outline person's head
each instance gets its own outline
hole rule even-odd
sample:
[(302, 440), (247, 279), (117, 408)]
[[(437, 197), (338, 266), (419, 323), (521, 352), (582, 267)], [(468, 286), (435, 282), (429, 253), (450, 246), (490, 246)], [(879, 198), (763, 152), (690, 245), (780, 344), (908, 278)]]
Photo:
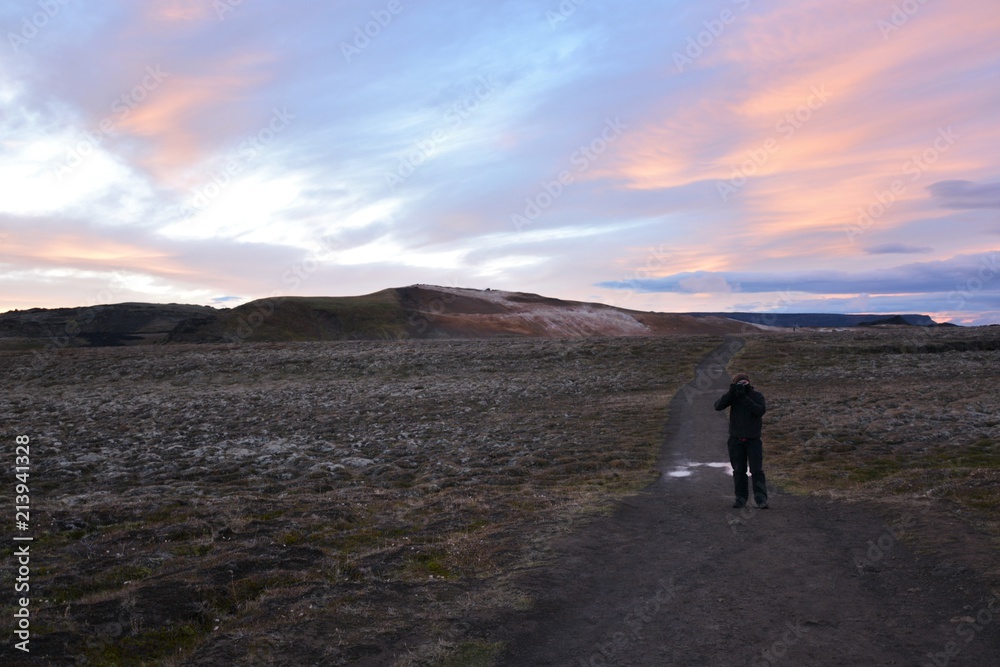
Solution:
[(749, 385), (751, 384), (751, 380), (749, 375), (745, 373), (738, 373), (732, 377), (732, 384), (742, 384)]

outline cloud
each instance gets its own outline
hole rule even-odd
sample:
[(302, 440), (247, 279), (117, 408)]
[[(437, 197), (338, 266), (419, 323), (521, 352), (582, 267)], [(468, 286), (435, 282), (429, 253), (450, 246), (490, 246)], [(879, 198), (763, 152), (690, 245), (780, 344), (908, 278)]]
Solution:
[(180, 22), (202, 21), (210, 17), (214, 19), (217, 18), (215, 9), (208, 3), (197, 0), (148, 0), (144, 9), (147, 13), (148, 19), (152, 21), (160, 21), (169, 23)]
[(866, 248), (865, 252), (871, 254), (919, 254), (932, 252), (933, 248), (925, 246), (916, 246), (903, 243), (886, 243)]
[(874, 269), (852, 272), (840, 270), (819, 270), (776, 272), (719, 272), (681, 273), (656, 278), (627, 281), (610, 281), (597, 284), (602, 287), (660, 292), (692, 292), (688, 285), (723, 285), (738, 284), (741, 293), (762, 293), (791, 292), (836, 295), (864, 294), (881, 295), (929, 293), (941, 294), (958, 290), (1000, 292), (1000, 250), (986, 253), (958, 256), (946, 260), (915, 263), (883, 269)]
[[(997, 89), (956, 84), (955, 71), (987, 73), (995, 67), (985, 55), (999, 22), (996, 13), (981, 23), (987, 4), (979, 1), (959, 8), (923, 6), (918, 17), (884, 40), (875, 25), (887, 8), (854, 3), (850, 10), (814, 0), (800, 3), (771, 3), (738, 15), (724, 36), (708, 45), (693, 69), (676, 75), (690, 87), (691, 96), (663, 96), (658, 117), (649, 117), (624, 139), (628, 146), (617, 166), (629, 188), (670, 190), (687, 185), (700, 187), (708, 204), (711, 198), (741, 219), (752, 233), (740, 237), (746, 247), (758, 248), (773, 242), (788, 248), (813, 231), (837, 231), (898, 180), (901, 187), (879, 222), (881, 228), (897, 227), (913, 214), (923, 181), (992, 170), (995, 160), (986, 147), (1000, 137), (996, 124), (986, 122), (979, 111), (999, 103)], [(942, 150), (934, 146), (940, 130), (953, 126), (957, 141)], [(945, 97), (929, 92), (940, 88), (950, 92)]]
[(266, 52), (246, 51), (206, 62), (182, 72), (149, 66), (154, 75), (146, 74), (141, 81), (157, 81), (147, 93), (141, 93), (142, 100), (130, 97), (147, 84), (134, 86), (126, 96), (127, 102), (119, 113), (118, 129), (126, 135), (142, 141), (144, 145), (136, 150), (136, 161), (161, 179), (176, 178), (183, 170), (192, 168), (206, 156), (206, 150), (219, 145), (221, 140), (240, 138), (239, 132), (249, 133), (256, 129), (247, 111), (240, 105), (270, 78), (269, 68), (274, 58)]
[(676, 284), (679, 291), (691, 293), (719, 293), (728, 294), (734, 290), (722, 274), (714, 273), (699, 273), (678, 280)]
[[(122, 282), (120, 276), (128, 276), (127, 290), (131, 300), (141, 300), (142, 285), (156, 286), (145, 299), (156, 300), (174, 289), (178, 299), (184, 294), (197, 296), (200, 303), (221, 293), (239, 294), (268, 293), (283, 286), (283, 276), (303, 261), (307, 254), (305, 250), (283, 246), (247, 243), (233, 244), (220, 240), (170, 241), (162, 238), (149, 228), (109, 226), (78, 218), (0, 216), (0, 237), (5, 238), (0, 248), (0, 263), (5, 285), (12, 275), (21, 281), (34, 274), (48, 283), (55, 276), (67, 276), (63, 296), (59, 297), (58, 305), (71, 305), (89, 300), (110, 282)], [(35, 292), (29, 282), (10, 290), (26, 297)], [(83, 276), (86, 280), (74, 280), (71, 276)]]
[[(995, 39), (1000, 23), (993, 0), (922, 4), (897, 30), (879, 31), (892, 14), (888, 4), (811, 0), (727, 4), (735, 17), (718, 36), (705, 32), (720, 8), (681, 2), (583, 3), (554, 24), (539, 3), (404, 2), (388, 24), (371, 27), (385, 3), (215, 3), (192, 0), (108, 1), (93, 7), (68, 2), (18, 53), (0, 52), (0, 179), (8, 190), (0, 201), (0, 263), (20, 277), (3, 295), (7, 304), (56, 305), (82, 301), (115, 270), (136, 277), (135, 301), (192, 295), (209, 303), (223, 295), (265, 296), (272, 293), (355, 294), (416, 282), (473, 283), (585, 300), (596, 293), (651, 310), (724, 308), (769, 290), (792, 290), (811, 299), (897, 299), (932, 304), (974, 286), (978, 266), (958, 259), (996, 245), (997, 171), (999, 87), (980, 85), (997, 77)], [(5, 10), (15, 25), (38, 10), (35, 0), (18, 0)], [(987, 309), (992, 283), (964, 298), (967, 310)], [(673, 55), (691, 42), (704, 51), (679, 72)], [(618, 117), (625, 128), (614, 141), (599, 141), (607, 122)], [(542, 210), (521, 230), (511, 222), (530, 205)], [(295, 116), (280, 133), (270, 125), (275, 109)], [(915, 254), (925, 263), (897, 267), (886, 262)], [(51, 173), (72, 158), (75, 166), (59, 181)], [(618, 286), (594, 290), (594, 275)], [(858, 221), (867, 214), (862, 234), (846, 234)], [(407, 173), (392, 189), (385, 177)], [(360, 40), (348, 59), (342, 46)]]
[(944, 207), (959, 209), (976, 209), (981, 208), (994, 209), (1000, 209), (1000, 183), (987, 183), (979, 184), (965, 180), (950, 180), (933, 183), (926, 188), (935, 199), (939, 200)]

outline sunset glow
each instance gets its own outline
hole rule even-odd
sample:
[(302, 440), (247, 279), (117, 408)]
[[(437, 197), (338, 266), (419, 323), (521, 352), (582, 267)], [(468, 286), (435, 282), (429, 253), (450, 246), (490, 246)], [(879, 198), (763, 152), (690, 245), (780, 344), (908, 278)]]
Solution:
[(302, 295), (352, 295), (417, 283), (524, 291), (648, 310), (921, 313), (966, 324), (1000, 323), (1000, 40), (1000, 15), (994, 1), (892, 3), (877, 0), (596, 3), (580, 1), (284, 3), (176, 0), (83, 3), (16, 0), (0, 8), (0, 184), (0, 309), (89, 305), (104, 299), (233, 305), (290, 290), (283, 278), (291, 267), (309, 267), (293, 291)]

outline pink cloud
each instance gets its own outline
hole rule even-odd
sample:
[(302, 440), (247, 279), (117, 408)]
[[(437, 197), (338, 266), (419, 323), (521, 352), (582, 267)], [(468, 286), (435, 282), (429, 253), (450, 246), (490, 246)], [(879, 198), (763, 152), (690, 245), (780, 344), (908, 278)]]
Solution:
[[(981, 109), (997, 103), (998, 92), (986, 86), (950, 87), (956, 72), (971, 71), (988, 63), (1000, 16), (987, 1), (938, 8), (927, 5), (884, 39), (878, 21), (890, 18), (892, 8), (860, 3), (807, 2), (761, 14), (739, 15), (727, 33), (710, 45), (691, 71), (678, 75), (692, 77), (694, 97), (667, 115), (650, 119), (627, 135), (613, 169), (629, 189), (660, 189), (702, 184), (708, 200), (732, 209), (748, 222), (745, 241), (761, 249), (769, 246), (773, 238), (825, 230), (844, 243), (838, 248), (827, 247), (823, 253), (861, 254), (841, 232), (858, 218), (858, 212), (899, 181), (903, 184), (877, 222), (883, 229), (904, 223), (928, 197), (923, 187), (933, 182), (990, 169), (995, 162), (994, 150), (1000, 130), (978, 120)], [(953, 140), (943, 143), (940, 132), (953, 128)]]
[(217, 15), (214, 7), (216, 3), (212, 3), (201, 0), (155, 0), (144, 3), (145, 17), (150, 22), (183, 23), (202, 21), (209, 18), (216, 19)]
[(251, 52), (237, 55), (209, 65), (202, 71), (169, 74), (162, 83), (118, 125), (122, 131), (143, 141), (145, 148), (138, 156), (138, 163), (160, 179), (170, 180), (208, 155), (219, 142), (221, 137), (210, 133), (210, 128), (227, 127), (232, 130), (245, 126), (244, 109), (238, 104), (270, 78), (265, 66), (273, 60), (268, 54)]
[(189, 270), (179, 264), (166, 252), (151, 246), (143, 246), (105, 236), (71, 233), (22, 234), (5, 244), (4, 254), (17, 258), (17, 262), (39, 268), (59, 268), (86, 271), (131, 271), (173, 277), (195, 277)]

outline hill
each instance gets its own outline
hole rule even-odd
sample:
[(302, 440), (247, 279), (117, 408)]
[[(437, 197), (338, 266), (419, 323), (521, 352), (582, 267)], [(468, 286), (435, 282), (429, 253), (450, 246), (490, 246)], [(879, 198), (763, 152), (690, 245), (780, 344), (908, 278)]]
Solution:
[(531, 293), (419, 285), (382, 290), (368, 295), (343, 297), (307, 297), (287, 296), (259, 299), (231, 309), (179, 304), (126, 303), (78, 308), (36, 309), (0, 313), (0, 348), (114, 346), (159, 343), (217, 343), (346, 340), (519, 337), (572, 338), (599, 336), (655, 336), (677, 334), (729, 334), (778, 328), (805, 327), (839, 328), (882, 325), (915, 326), (941, 326), (925, 315), (819, 314), (724, 312), (704, 313), (668, 313), (636, 311), (598, 303), (564, 300)]
[(719, 315), (693, 315), (635, 311), (594, 303), (562, 300), (529, 293), (416, 285), (349, 297), (276, 297), (258, 300), (228, 310), (197, 306), (128, 303), (85, 308), (35, 309), (0, 314), (0, 344), (7, 348), (49, 346), (66, 347), (134, 345), (163, 342), (182, 343), (258, 342), (424, 338), (651, 336), (674, 334), (725, 334), (746, 331), (747, 325)]
[(602, 304), (561, 300), (528, 293), (416, 285), (408, 287), (389, 289), (360, 297), (284, 297), (254, 301), (208, 319), (200, 318), (182, 324), (169, 338), (176, 342), (216, 342), (409, 338), (570, 337), (607, 336), (643, 336), (688, 333), (733, 333), (744, 330), (744, 325), (725, 318), (631, 311)]
[(194, 318), (211, 317), (217, 310), (206, 306), (171, 304), (121, 303), (117, 304), (74, 308), (16, 310), (0, 314), (0, 343), (5, 347), (32, 347), (43, 345), (62, 347), (131, 345), (164, 342), (179, 324)]

